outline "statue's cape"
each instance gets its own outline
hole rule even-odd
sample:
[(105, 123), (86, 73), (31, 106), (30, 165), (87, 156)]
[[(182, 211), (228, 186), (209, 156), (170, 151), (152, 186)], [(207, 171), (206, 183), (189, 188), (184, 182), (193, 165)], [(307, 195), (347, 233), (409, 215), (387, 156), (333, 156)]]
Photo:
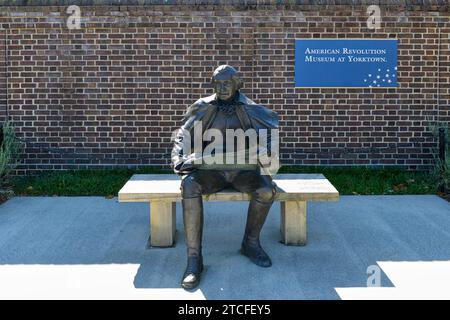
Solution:
[[(279, 121), (278, 114), (272, 110), (257, 104), (240, 92), (239, 91), (238, 106), (238, 115), (241, 121), (246, 121), (242, 119), (247, 115), (247, 121), (249, 121), (254, 129), (277, 129), (279, 125)], [(205, 122), (203, 129), (207, 129), (211, 120), (217, 111), (216, 94), (199, 99), (188, 108), (183, 120), (185, 129), (192, 127), (195, 121), (200, 121)], [(241, 110), (246, 113), (242, 114)]]

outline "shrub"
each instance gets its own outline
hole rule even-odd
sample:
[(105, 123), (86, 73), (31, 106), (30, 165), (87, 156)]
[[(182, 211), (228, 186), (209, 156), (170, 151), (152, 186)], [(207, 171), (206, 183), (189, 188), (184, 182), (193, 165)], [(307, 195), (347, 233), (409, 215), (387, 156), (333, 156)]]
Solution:
[[(428, 126), (429, 126), (431, 132), (435, 138), (438, 143), (436, 148), (433, 149), (434, 163), (433, 174), (440, 188), (446, 190), (448, 193), (450, 190), (450, 131), (449, 124), (444, 122), (429, 122)], [(444, 129), (445, 145), (445, 158), (441, 159), (439, 155), (439, 131), (441, 128)]]
[(6, 121), (3, 125), (2, 129), (3, 133), (3, 139), (0, 139), (1, 143), (0, 148), (0, 187), (6, 183), (11, 172), (16, 168), (19, 163), (19, 157), (21, 153), (23, 145), (21, 141), (17, 138), (15, 132), (15, 128), (11, 121)]

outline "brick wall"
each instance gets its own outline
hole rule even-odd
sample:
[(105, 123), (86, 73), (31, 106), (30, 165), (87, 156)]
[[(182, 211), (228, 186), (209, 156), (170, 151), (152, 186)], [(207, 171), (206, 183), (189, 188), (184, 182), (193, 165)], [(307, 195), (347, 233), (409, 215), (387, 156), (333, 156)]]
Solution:
[(1, 28), (0, 29), (0, 123), (4, 121), (6, 117), (7, 89), (6, 63), (6, 30)]
[[(450, 120), (450, 52), (449, 48), (450, 16), (447, 6), (382, 6), (382, 29), (377, 31), (366, 29), (366, 6), (342, 6), (279, 5), (231, 6), (200, 5), (194, 6), (151, 5), (147, 6), (106, 6), (80, 7), (83, 19), (80, 30), (69, 30), (66, 26), (66, 7), (0, 7), (0, 88), (5, 87), (4, 50), (2, 38), (7, 32), (8, 68), (8, 113), (16, 124), (19, 135), (28, 142), (20, 172), (53, 169), (68, 169), (92, 167), (167, 165), (172, 145), (170, 141), (171, 132), (181, 125), (181, 118), (187, 106), (198, 98), (213, 93), (208, 82), (215, 67), (223, 63), (231, 64), (241, 71), (245, 82), (243, 92), (256, 101), (277, 111), (281, 118), (281, 164), (300, 165), (402, 165), (412, 168), (426, 168), (430, 163), (435, 142), (426, 128), (427, 118), (443, 121)], [(303, 89), (294, 87), (294, 38), (398, 38), (398, 88), (317, 88)], [(0, 95), (0, 117), (5, 108)]]

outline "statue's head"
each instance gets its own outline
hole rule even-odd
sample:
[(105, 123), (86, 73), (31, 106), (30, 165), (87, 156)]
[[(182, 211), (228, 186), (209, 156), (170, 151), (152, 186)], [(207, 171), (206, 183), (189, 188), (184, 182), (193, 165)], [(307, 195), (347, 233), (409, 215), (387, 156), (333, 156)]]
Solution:
[(242, 82), (237, 73), (236, 69), (228, 65), (222, 65), (215, 69), (211, 81), (218, 99), (227, 101), (233, 99), (236, 93), (242, 86)]

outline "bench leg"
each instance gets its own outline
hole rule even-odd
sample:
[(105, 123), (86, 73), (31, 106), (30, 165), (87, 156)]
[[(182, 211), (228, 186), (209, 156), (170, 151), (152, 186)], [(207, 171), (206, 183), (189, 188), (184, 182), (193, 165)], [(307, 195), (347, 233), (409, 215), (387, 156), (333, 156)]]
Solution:
[(285, 201), (281, 203), (281, 229), (282, 241), (287, 245), (306, 245), (307, 239), (306, 216), (306, 201)]
[(173, 245), (174, 243), (176, 220), (176, 202), (155, 201), (150, 202), (150, 245), (157, 247), (168, 247)]

